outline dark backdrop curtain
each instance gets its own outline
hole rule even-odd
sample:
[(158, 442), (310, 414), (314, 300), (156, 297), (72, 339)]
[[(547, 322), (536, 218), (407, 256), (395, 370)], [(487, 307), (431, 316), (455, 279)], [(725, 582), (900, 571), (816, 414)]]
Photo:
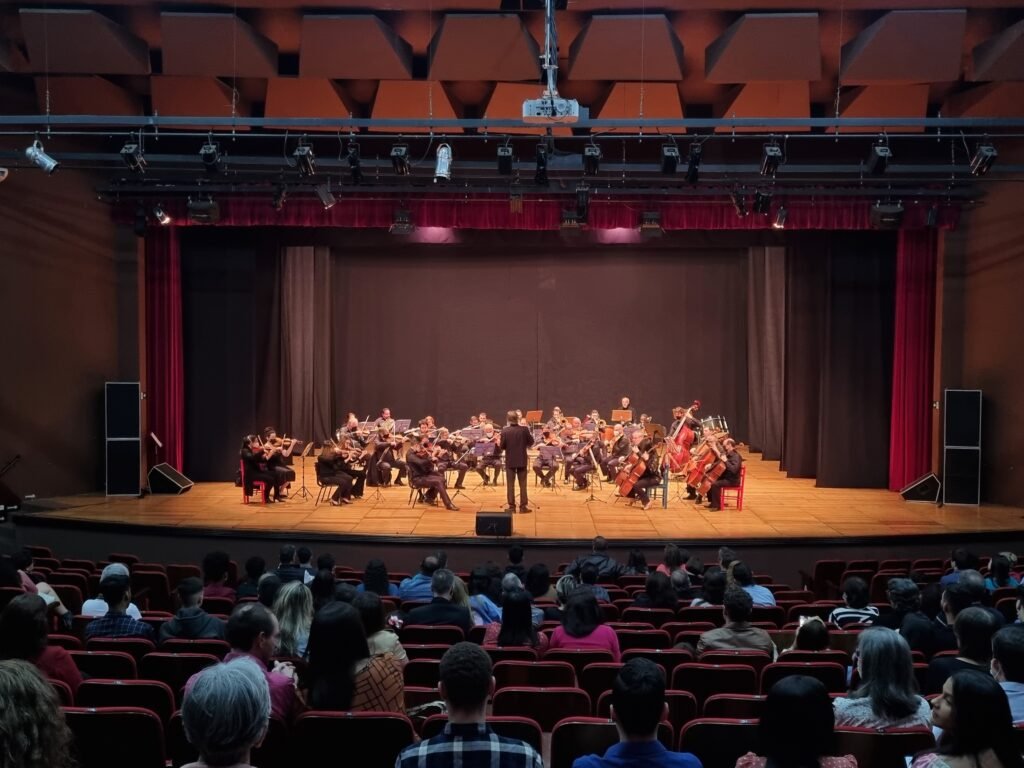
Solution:
[(747, 325), (749, 445), (752, 451), (760, 451), (764, 460), (779, 460), (782, 454), (784, 401), (784, 371), (786, 298), (786, 255), (783, 247), (756, 246), (749, 249), (748, 290), (748, 321)]
[(185, 384), (182, 317), (182, 281), (178, 230), (172, 227), (148, 230), (145, 243), (145, 277), (147, 406), (148, 427), (163, 443), (163, 448), (158, 450), (157, 457), (181, 472), (185, 450)]

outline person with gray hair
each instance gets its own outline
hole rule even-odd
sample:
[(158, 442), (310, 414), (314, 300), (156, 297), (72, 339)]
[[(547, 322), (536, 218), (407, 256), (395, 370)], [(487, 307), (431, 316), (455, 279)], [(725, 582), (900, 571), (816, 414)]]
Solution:
[(455, 576), (453, 572), (444, 568), (438, 568), (431, 577), (431, 589), (433, 598), (429, 604), (416, 607), (407, 613), (404, 619), (404, 624), (427, 625), (451, 625), (460, 627), (467, 637), (472, 623), (469, 609), (453, 602)]
[(909, 644), (899, 633), (887, 628), (873, 627), (860, 632), (855, 659), (856, 667), (861, 684), (846, 697), (835, 699), (834, 704), (836, 726), (850, 726), (876, 728), (926, 726), (931, 723), (930, 704), (918, 694)]
[(183, 768), (198, 768), (228, 766), (241, 768), (249, 766), (251, 750), (259, 746), (266, 734), (271, 713), (271, 702), (269, 688), (263, 673), (255, 661), (248, 658), (240, 658), (229, 662), (208, 667), (198, 674), (185, 695), (182, 706), (182, 717), (186, 738), (199, 752), (200, 760)]

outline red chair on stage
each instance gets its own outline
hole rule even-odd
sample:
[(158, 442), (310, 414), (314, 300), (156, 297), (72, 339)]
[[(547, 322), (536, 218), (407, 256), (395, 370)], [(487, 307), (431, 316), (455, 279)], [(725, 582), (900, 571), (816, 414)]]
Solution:
[(268, 503), (267, 482), (256, 480), (251, 481), (247, 484), (245, 473), (245, 466), (244, 461), (240, 460), (240, 474), (243, 493), (243, 504), (248, 504), (252, 493), (258, 488), (260, 491), (263, 503)]
[(734, 498), (736, 503), (736, 510), (743, 510), (743, 501), (745, 481), (746, 466), (741, 466), (738, 486), (722, 486), (719, 502), (719, 509), (724, 509), (727, 505), (726, 501), (730, 498)]

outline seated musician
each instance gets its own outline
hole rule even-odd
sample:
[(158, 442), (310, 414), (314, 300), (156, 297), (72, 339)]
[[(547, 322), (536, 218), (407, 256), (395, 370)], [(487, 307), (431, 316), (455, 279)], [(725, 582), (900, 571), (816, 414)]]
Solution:
[(346, 437), (339, 443), (340, 455), (342, 462), (342, 471), (353, 479), (352, 492), (352, 498), (359, 499), (363, 497), (367, 474), (365, 466), (369, 451), (363, 448), (356, 438), (350, 438)]
[[(279, 482), (275, 483), (285, 489), (296, 480), (296, 473), (288, 464), (293, 449), (296, 445), (296, 440), (286, 441), (278, 436), (274, 427), (269, 426), (264, 429), (264, 445), (270, 447), (268, 454), (268, 468), (279, 478)], [(282, 493), (283, 498), (288, 494)]]
[(346, 422), (340, 431), (339, 437), (348, 438), (357, 442), (361, 445), (365, 445), (369, 436), (360, 427), (360, 423), (355, 413), (349, 412)]
[(636, 482), (629, 495), (640, 500), (645, 511), (651, 507), (652, 502), (648, 493), (648, 489), (661, 483), (661, 479), (658, 456), (655, 450), (653, 441), (642, 432), (638, 430), (637, 434), (643, 436), (636, 448), (641, 459), (645, 462), (646, 468), (644, 474)]
[(598, 437), (595, 432), (590, 438), (581, 442), (580, 447), (572, 462), (570, 473), (575, 481), (575, 490), (586, 490), (589, 486), (587, 475), (598, 466), (600, 466), (603, 456)]
[[(473, 450), (478, 456), (476, 470), (483, 480), (484, 487), (490, 484), (498, 485), (498, 480), (502, 465), (500, 453), (497, 449), (499, 436), (491, 422), (485, 422), (483, 429), (483, 433)], [(490, 481), (487, 474), (487, 469), (493, 469), (494, 479)], [(486, 414), (482, 413), (480, 417), (485, 418)]]
[(398, 469), (398, 477), (393, 483), (398, 486), (403, 486), (402, 479), (406, 476), (407, 467), (406, 462), (401, 459), (398, 452), (401, 444), (401, 438), (393, 435), (385, 425), (380, 424), (375, 439), (374, 453), (376, 474), (376, 482), (370, 484), (383, 485), (389, 485), (392, 481), (392, 470)]
[(471, 429), (480, 427), (479, 419), (477, 415), (473, 414), (469, 418), (468, 428)]
[(631, 448), (630, 440), (626, 437), (624, 429), (622, 425), (616, 424), (614, 427), (614, 435), (605, 457), (602, 462), (602, 468), (608, 482), (612, 482), (620, 461), (626, 457), (630, 452)]
[(742, 458), (737, 449), (735, 440), (727, 437), (721, 444), (721, 449), (715, 449), (714, 441), (712, 445), (720, 459), (725, 462), (725, 471), (711, 486), (708, 492), (708, 508), (718, 509), (720, 505), (722, 488), (737, 486), (740, 481), (740, 470), (742, 466)]
[(532, 464), (533, 470), (539, 479), (543, 487), (551, 487), (554, 474), (558, 464), (560, 451), (555, 451), (561, 447), (561, 442), (551, 429), (545, 429), (542, 434), (542, 441), (539, 454)]
[(465, 440), (458, 437), (451, 437), (448, 428), (442, 428), (438, 431), (435, 446), (438, 470), (443, 474), (451, 470), (459, 471), (454, 488), (463, 489), (465, 475), (469, 468), (469, 464), (465, 461), (464, 456), (468, 450)]
[(408, 453), (407, 460), (409, 471), (409, 480), (411, 487), (421, 490), (427, 503), (434, 504), (439, 495), (447, 510), (458, 511), (458, 507), (453, 504), (447, 493), (443, 475), (435, 469), (431, 455), (429, 440), (423, 437), (415, 443)]
[(561, 429), (565, 421), (561, 408), (559, 406), (555, 406), (552, 411), (551, 417), (544, 425), (545, 429), (555, 432)]
[(382, 425), (388, 433), (392, 432), (396, 423), (391, 416), (390, 408), (385, 407), (381, 411), (380, 415), (376, 420), (374, 424), (375, 427), (380, 428)]
[(596, 430), (605, 426), (604, 420), (600, 418), (599, 413), (596, 409), (591, 411), (582, 424), (582, 428), (587, 431)]
[(321, 452), (317, 459), (316, 469), (318, 480), (324, 485), (336, 485), (337, 487), (330, 499), (331, 506), (347, 505), (352, 502), (354, 479), (345, 470), (344, 460), (340, 448), (333, 443), (328, 442), (323, 445)]
[(478, 416), (479, 427), (483, 427), (485, 424), (490, 423), (493, 425), (493, 423), (484, 411), (481, 411)]
[(578, 452), (580, 444), (580, 440), (579, 436), (582, 429), (580, 418), (573, 417), (567, 420), (563, 428), (559, 434), (562, 444), (562, 448), (564, 468), (564, 481), (569, 482), (571, 478), (571, 464)]
[(257, 435), (252, 434), (243, 438), (240, 454), (244, 467), (243, 477), (245, 494), (251, 495), (254, 481), (264, 482), (264, 502), (270, 501), (267, 497), (267, 489), (273, 487), (273, 502), (284, 501), (281, 493), (282, 487), (278, 485), (279, 475), (270, 469), (268, 463), (267, 451)]

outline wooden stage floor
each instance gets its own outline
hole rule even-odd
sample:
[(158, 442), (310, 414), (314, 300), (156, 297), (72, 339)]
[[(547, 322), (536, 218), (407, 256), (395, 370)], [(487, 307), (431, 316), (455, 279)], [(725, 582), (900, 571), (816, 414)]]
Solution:
[[(898, 494), (882, 490), (815, 488), (813, 480), (791, 479), (779, 470), (777, 462), (765, 462), (756, 455), (748, 457), (744, 509), (711, 510), (677, 498), (677, 483), (671, 484), (668, 508), (662, 508), (660, 499), (647, 512), (611, 495), (615, 487), (606, 485), (596, 495), (607, 503), (586, 503), (587, 492), (573, 492), (561, 484), (556, 492), (531, 485), (529, 493), (534, 512), (514, 515), (514, 536), (530, 540), (585, 540), (599, 534), (618, 541), (791, 541), (797, 539), (843, 539), (1018, 532), (1024, 529), (1024, 509), (992, 506), (971, 507), (905, 503)], [(60, 506), (31, 515), (65, 521), (198, 530), (216, 530), (242, 534), (266, 533), (323, 534), (346, 537), (459, 539), (473, 537), (477, 510), (499, 510), (505, 506), (505, 487), (481, 488), (478, 475), (467, 475), (467, 495), (456, 499), (461, 511), (451, 513), (442, 507), (408, 506), (408, 487), (384, 488), (382, 500), (374, 501), (371, 494), (349, 506), (314, 505), (312, 498), (301, 500), (294, 494), (284, 504), (242, 504), (241, 491), (230, 483), (200, 483), (185, 495), (122, 499), (93, 496), (76, 496), (49, 500), (41, 506)], [(307, 480), (316, 491), (311, 467), (307, 467)]]

